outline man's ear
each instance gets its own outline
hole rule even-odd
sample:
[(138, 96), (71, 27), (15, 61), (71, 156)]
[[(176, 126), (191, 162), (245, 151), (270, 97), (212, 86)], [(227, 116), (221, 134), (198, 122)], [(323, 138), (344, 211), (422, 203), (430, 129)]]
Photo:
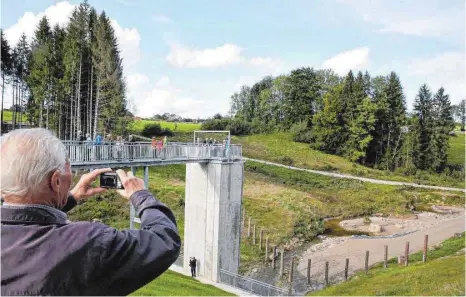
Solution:
[(58, 193), (59, 193), (60, 187), (60, 180), (61, 174), (59, 170), (55, 170), (52, 174), (50, 180), (50, 186), (53, 192)]

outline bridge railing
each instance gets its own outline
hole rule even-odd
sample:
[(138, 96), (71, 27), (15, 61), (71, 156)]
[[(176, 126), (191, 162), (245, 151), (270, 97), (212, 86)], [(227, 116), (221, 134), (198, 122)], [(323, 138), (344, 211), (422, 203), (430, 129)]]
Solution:
[(257, 295), (264, 296), (285, 296), (289, 295), (288, 290), (278, 287), (256, 280), (234, 273), (221, 269), (220, 270), (220, 282), (252, 293)]
[(241, 159), (242, 155), (241, 146), (235, 145), (226, 146), (220, 145), (214, 145), (206, 146), (189, 143), (183, 144), (179, 143), (173, 144), (170, 143), (162, 147), (154, 147), (151, 143), (145, 142), (109, 143), (105, 143), (97, 145), (93, 143), (80, 142), (74, 141), (63, 141), (68, 157), (71, 162), (88, 162), (111, 161), (136, 160), (191, 160), (214, 159), (232, 159), (234, 160)]

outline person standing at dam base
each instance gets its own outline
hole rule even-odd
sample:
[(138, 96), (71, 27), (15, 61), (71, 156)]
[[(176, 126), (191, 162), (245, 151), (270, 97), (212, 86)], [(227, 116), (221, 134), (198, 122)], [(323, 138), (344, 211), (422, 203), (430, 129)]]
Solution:
[(191, 266), (191, 271), (192, 277), (196, 277), (196, 263), (197, 261), (195, 257), (191, 257), (189, 263), (190, 268)]

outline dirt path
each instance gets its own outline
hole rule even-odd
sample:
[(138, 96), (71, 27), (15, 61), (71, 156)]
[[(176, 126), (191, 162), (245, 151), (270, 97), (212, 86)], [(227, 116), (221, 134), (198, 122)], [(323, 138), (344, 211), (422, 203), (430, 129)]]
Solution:
[(410, 243), (410, 253), (419, 252), (423, 247), (424, 235), (429, 234), (429, 246), (437, 244), (453, 236), (457, 233), (465, 231), (465, 215), (463, 210), (460, 215), (450, 219), (444, 220), (436, 225), (428, 227), (418, 231), (402, 236), (387, 238), (366, 238), (338, 237), (325, 239), (323, 243), (313, 246), (303, 253), (297, 270), (302, 276), (306, 276), (307, 272), (307, 258), (312, 260), (311, 270), (312, 288), (315, 289), (321, 288), (324, 281), (324, 271), (325, 261), (329, 261), (329, 272), (330, 282), (333, 283), (343, 280), (343, 274), (346, 258), (349, 258), (349, 275), (364, 268), (365, 256), (365, 252), (369, 250), (369, 266), (383, 261), (384, 255), (384, 245), (388, 245), (388, 258), (397, 257), (404, 254), (405, 245), (406, 241)]
[(308, 169), (285, 165), (277, 163), (262, 160), (254, 159), (243, 157), (244, 160), (248, 160), (269, 165), (277, 166), (293, 170), (304, 171), (317, 174), (333, 177), (351, 179), (378, 184), (382, 184), (400, 186), (411, 186), (420, 188), (433, 189), (448, 191), (458, 191), (465, 192), (465, 189), (439, 186), (423, 185), (413, 183), (392, 181), (386, 180), (381, 180), (369, 178), (360, 177), (346, 174), (333, 173), (324, 171)]

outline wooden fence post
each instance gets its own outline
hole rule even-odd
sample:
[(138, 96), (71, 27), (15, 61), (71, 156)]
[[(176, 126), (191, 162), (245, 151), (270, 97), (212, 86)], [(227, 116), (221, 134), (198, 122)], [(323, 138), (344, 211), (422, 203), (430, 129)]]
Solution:
[(250, 237), (251, 233), (251, 217), (249, 217), (248, 222), (248, 227), (247, 236)]
[(291, 259), (290, 267), (289, 272), (289, 279), (288, 279), (291, 284), (293, 280), (294, 264), (294, 254)]
[(388, 245), (385, 245), (384, 248), (384, 268), (387, 268), (388, 266)]
[(368, 272), (368, 268), (369, 264), (368, 265), (369, 259), (369, 251), (366, 251), (365, 260), (365, 271), (366, 275)]
[(265, 244), (265, 259), (266, 263), (268, 261), (268, 257), (269, 247), (268, 237), (266, 237)]
[(328, 286), (329, 282), (328, 279), (329, 263), (327, 260), (325, 263), (325, 287)]
[(428, 236), (426, 233), (424, 237), (424, 241), (423, 258), (423, 259), (424, 264), (427, 260), (428, 243)]
[(310, 286), (311, 281), (310, 277), (311, 263), (312, 263), (311, 259), (308, 259), (307, 274), (307, 282)]
[(279, 272), (280, 276), (283, 276), (284, 268), (284, 250), (281, 250), (280, 257), (280, 270)]
[(405, 249), (405, 266), (408, 266), (409, 258), (408, 260), (409, 250), (409, 242), (406, 242)]
[(272, 268), (275, 269), (276, 267), (276, 260), (275, 262), (277, 247), (275, 246), (273, 246), (273, 251), (272, 264)]
[(262, 250), (263, 233), (263, 229), (260, 230), (259, 243), (259, 249)]
[(243, 206), (242, 211), (242, 226), (244, 229), (245, 223), (245, 211)]
[(349, 261), (349, 258), (346, 258), (345, 269), (345, 273), (344, 271), (345, 276), (345, 280), (349, 279), (348, 278)]
[(256, 245), (256, 226), (254, 223), (253, 228), (253, 245)]

